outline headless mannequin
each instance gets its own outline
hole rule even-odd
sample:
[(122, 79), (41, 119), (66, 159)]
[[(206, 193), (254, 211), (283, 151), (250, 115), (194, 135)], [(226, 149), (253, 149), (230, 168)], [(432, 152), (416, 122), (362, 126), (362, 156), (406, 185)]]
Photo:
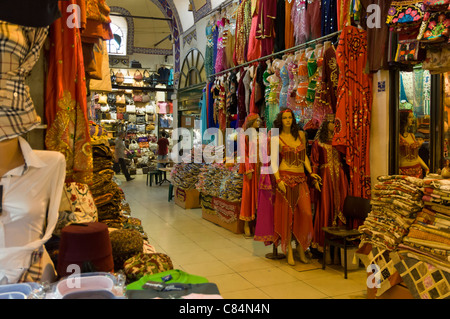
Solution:
[[(299, 173), (304, 173), (307, 171), (314, 180), (315, 187), (320, 191), (320, 185), (321, 179), (319, 175), (312, 173), (312, 168), (308, 156), (305, 156), (305, 163), (298, 166), (289, 166), (282, 160), (279, 166), (279, 169), (273, 167), (274, 175), (278, 187), (282, 193), (286, 193), (286, 184), (280, 178), (280, 174), (279, 170), (284, 170)], [(282, 116), (282, 128), (280, 132), (280, 138), (290, 147), (294, 148), (298, 147), (301, 143), (306, 144), (306, 138), (303, 131), (299, 131), (299, 137), (296, 141), (291, 132), (291, 127), (293, 122), (292, 113), (290, 112), (285, 112)], [(289, 265), (295, 265), (292, 244), (292, 232), (287, 240), (287, 261)], [(304, 263), (310, 263), (306, 256), (305, 251), (307, 247), (302, 247), (298, 242), (296, 249), (300, 257), (300, 261)], [(284, 144), (280, 141), (279, 141), (280, 149)], [(276, 160), (272, 159), (272, 164), (274, 164)]]
[(331, 41), (325, 41), (323, 45), (324, 47), (323, 52), (327, 52), (325, 51), (328, 50), (331, 46), (332, 45)]
[(24, 164), (24, 158), (20, 147), (18, 138), (14, 138), (12, 139), (8, 139), (0, 142), (0, 154), (3, 154), (0, 157), (0, 177), (7, 173), (9, 171), (19, 166)]
[(305, 49), (302, 49), (296, 52), (294, 57), (294, 61), (298, 64), (298, 63), (300, 60), (302, 56), (305, 52)]

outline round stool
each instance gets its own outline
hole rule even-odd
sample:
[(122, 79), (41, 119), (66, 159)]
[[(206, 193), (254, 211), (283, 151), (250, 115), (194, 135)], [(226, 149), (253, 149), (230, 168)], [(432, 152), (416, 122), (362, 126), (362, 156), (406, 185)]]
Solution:
[(74, 269), (68, 266), (75, 264), (79, 266), (81, 272), (86, 272), (86, 266), (88, 265), (92, 268), (87, 270), (89, 272), (114, 272), (114, 265), (112, 253), (112, 248), (107, 225), (99, 222), (92, 222), (90, 223), (72, 224), (63, 228), (61, 232), (61, 238), (58, 257), (57, 270), (59, 276), (64, 277), (73, 274)]

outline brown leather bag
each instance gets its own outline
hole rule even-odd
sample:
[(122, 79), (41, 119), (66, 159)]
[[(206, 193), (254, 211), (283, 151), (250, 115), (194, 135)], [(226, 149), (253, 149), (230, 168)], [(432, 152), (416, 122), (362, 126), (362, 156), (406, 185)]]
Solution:
[(124, 76), (122, 72), (120, 71), (119, 70), (116, 74), (116, 80), (115, 80), (117, 84), (122, 84), (124, 80)]
[(143, 80), (143, 76), (141, 72), (138, 70), (136, 70), (134, 74), (134, 80), (138, 82)]

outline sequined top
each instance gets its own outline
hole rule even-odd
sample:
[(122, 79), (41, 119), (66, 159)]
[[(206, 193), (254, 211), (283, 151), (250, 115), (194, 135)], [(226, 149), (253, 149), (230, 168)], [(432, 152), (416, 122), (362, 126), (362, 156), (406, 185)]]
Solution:
[(401, 134), (400, 137), (400, 142), (399, 144), (400, 156), (405, 158), (410, 161), (416, 160), (418, 157), (418, 153), (420, 145), (415, 139), (414, 135), (411, 133), (414, 142), (410, 144)]
[(282, 160), (289, 166), (299, 166), (305, 162), (306, 154), (306, 148), (304, 144), (298, 145), (300, 146), (294, 147), (288, 146), (286, 142), (282, 140), (281, 136), (280, 135), (280, 140), (285, 144), (281, 147), (280, 158)]

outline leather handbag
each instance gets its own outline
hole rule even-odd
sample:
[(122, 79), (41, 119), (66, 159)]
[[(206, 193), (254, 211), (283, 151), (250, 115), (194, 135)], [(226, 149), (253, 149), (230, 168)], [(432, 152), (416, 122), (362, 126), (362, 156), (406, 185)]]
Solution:
[(126, 104), (126, 112), (129, 113), (136, 113), (136, 105), (132, 104), (128, 104), (127, 106)]
[(146, 103), (150, 102), (150, 98), (149, 94), (145, 93), (142, 95), (142, 102)]
[(126, 107), (124, 106), (117, 106), (116, 111), (120, 113), (125, 113), (126, 111)]
[(126, 103), (126, 98), (124, 94), (120, 94), (122, 95), (117, 95), (116, 98), (116, 104), (125, 105)]
[(132, 85), (134, 82), (133, 75), (132, 77), (129, 73), (129, 71), (127, 71), (127, 75), (124, 78), (123, 84), (126, 85)]
[(112, 69), (111, 68), (110, 73), (111, 83), (115, 83), (116, 81), (116, 76)]
[(145, 107), (136, 107), (136, 114), (140, 115), (144, 115), (146, 114), (145, 109)]
[(117, 112), (117, 120), (123, 120), (124, 118), (124, 114), (120, 112)]
[(132, 113), (127, 113), (128, 115), (128, 121), (132, 123), (136, 123), (136, 114)]
[(142, 94), (134, 94), (133, 97), (133, 101), (136, 102), (143, 102), (142, 99), (143, 98)]
[(147, 85), (151, 85), (152, 81), (151, 75), (149, 71), (148, 70), (144, 70), (143, 75), (143, 82)]
[(124, 81), (124, 76), (122, 72), (120, 71), (118, 71), (115, 76), (115, 82), (118, 84), (122, 84)]
[(109, 93), (107, 97), (107, 103), (111, 105), (115, 104), (116, 102), (116, 94), (114, 93)]
[(98, 103), (102, 104), (106, 104), (108, 103), (107, 100), (107, 95), (103, 93), (101, 94), (100, 95), (98, 101)]
[(134, 80), (138, 82), (143, 80), (143, 74), (138, 70), (136, 70), (134, 74)]

